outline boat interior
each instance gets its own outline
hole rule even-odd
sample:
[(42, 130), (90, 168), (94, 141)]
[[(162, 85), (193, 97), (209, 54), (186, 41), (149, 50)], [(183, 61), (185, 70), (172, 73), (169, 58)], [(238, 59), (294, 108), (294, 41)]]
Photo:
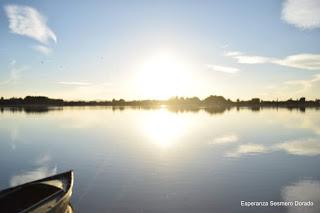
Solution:
[(56, 196), (63, 193), (64, 191), (63, 189), (52, 185), (41, 183), (34, 183), (23, 187), (19, 187), (15, 189), (12, 191), (8, 192), (8, 194), (0, 199), (0, 206), (7, 212), (18, 212), (26, 209), (32, 206), (36, 203), (38, 203), (49, 198), (53, 196)]

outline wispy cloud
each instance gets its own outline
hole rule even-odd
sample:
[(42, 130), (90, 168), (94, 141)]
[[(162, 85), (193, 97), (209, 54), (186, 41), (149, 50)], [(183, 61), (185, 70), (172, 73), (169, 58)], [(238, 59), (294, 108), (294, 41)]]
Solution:
[(9, 20), (9, 28), (11, 32), (20, 35), (29, 37), (34, 39), (46, 45), (52, 39), (56, 44), (57, 38), (54, 32), (47, 26), (46, 22), (46, 18), (39, 13), (35, 8), (29, 6), (15, 5), (6, 5), (4, 8), (7, 16)]
[(230, 51), (223, 54), (226, 56), (231, 56), (229, 57), (235, 56), (242, 55), (242, 53), (237, 51)]
[(259, 56), (245, 55), (240, 55), (232, 57), (236, 59), (237, 59), (238, 63), (247, 64), (259, 64), (271, 62), (271, 59), (266, 57)]
[(9, 64), (9, 76), (6, 80), (2, 81), (0, 81), (0, 85), (11, 84), (15, 84), (21, 78), (22, 74), (23, 71), (27, 69), (27, 67), (25, 66), (20, 66), (18, 67), (15, 60), (12, 60)]
[(277, 60), (273, 60), (270, 62), (277, 64), (294, 68), (312, 70), (320, 70), (320, 54), (299, 54), (295, 55), (292, 55), (287, 57), (283, 59)]
[(85, 82), (71, 81), (61, 81), (56, 83), (64, 85), (77, 86), (87, 86), (92, 84), (89, 82)]
[(215, 71), (227, 73), (232, 74), (234, 74), (240, 71), (238, 68), (225, 66), (217, 65), (212, 65), (208, 64), (207, 67), (209, 69)]
[(259, 64), (272, 62), (273, 59), (271, 58), (261, 56), (253, 55), (247, 55), (244, 53), (236, 51), (232, 51), (224, 53), (224, 56), (230, 57), (237, 60), (238, 63), (245, 64)]
[(282, 16), (281, 18), (285, 21), (290, 24), (292, 24), (299, 28), (304, 29), (310, 29), (319, 28), (320, 26), (320, 1), (318, 0), (285, 0), (283, 4), (282, 12)]
[(50, 54), (52, 50), (46, 46), (42, 45), (34, 45), (33, 48), (35, 50), (46, 55), (49, 55)]
[(275, 64), (288, 67), (300, 69), (313, 70), (320, 70), (320, 54), (311, 54), (305, 53), (293, 55), (288, 56), (282, 59), (253, 55), (247, 55), (243, 53), (239, 52), (228, 52), (223, 55), (236, 59), (238, 63), (247, 64), (267, 64), (265, 63)]

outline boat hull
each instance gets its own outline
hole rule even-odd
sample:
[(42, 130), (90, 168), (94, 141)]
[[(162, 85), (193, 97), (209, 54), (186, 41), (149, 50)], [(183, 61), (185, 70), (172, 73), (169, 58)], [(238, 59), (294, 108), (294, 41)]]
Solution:
[(59, 174), (46, 178), (27, 183), (14, 187), (4, 190), (0, 192), (0, 212), (18, 212), (22, 213), (27, 212), (31, 212), (36, 213), (41, 212), (65, 212), (69, 205), (72, 193), (74, 177), (73, 171), (69, 171), (64, 173)]

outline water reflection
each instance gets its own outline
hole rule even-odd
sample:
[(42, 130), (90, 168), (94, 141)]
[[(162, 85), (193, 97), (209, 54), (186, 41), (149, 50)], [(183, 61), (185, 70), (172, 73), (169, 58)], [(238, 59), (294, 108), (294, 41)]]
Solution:
[[(228, 157), (241, 157), (247, 155), (254, 155), (278, 151), (284, 151), (291, 155), (314, 156), (320, 155), (320, 143), (319, 139), (315, 138), (309, 138), (305, 139), (288, 141), (283, 143), (276, 143), (272, 145), (254, 144), (241, 144), (239, 145), (235, 148), (231, 148), (231, 151), (226, 153), (227, 158)], [(228, 138), (225, 139), (228, 143)], [(216, 143), (214, 144), (218, 144), (220, 143)]]
[(168, 111), (176, 113), (188, 113), (186, 112), (197, 113), (203, 111), (207, 112), (209, 114), (213, 114), (211, 115), (218, 114), (222, 114), (225, 112), (230, 110), (232, 108), (228, 107), (223, 107), (219, 106), (215, 107), (204, 107), (200, 108), (196, 106), (167, 106)]
[(318, 213), (320, 210), (320, 205), (319, 207), (320, 199), (320, 182), (316, 180), (312, 180), (304, 179), (284, 187), (281, 192), (283, 200), (286, 201), (304, 201), (308, 202), (309, 201), (313, 202), (314, 206), (307, 206), (309, 207), (303, 206), (299, 207), (293, 206), (288, 207), (288, 213), (298, 213), (302, 212), (307, 213)]
[(69, 203), (64, 213), (73, 213), (74, 211), (72, 206), (71, 203)]
[(220, 136), (219, 136), (215, 138), (211, 141), (208, 143), (212, 145), (219, 144), (228, 144), (237, 142), (239, 139), (238, 135), (231, 133), (233, 134), (228, 134)]
[(141, 126), (143, 130), (145, 135), (151, 139), (151, 141), (162, 147), (168, 147), (173, 145), (187, 130), (188, 123), (186, 119), (181, 119), (181, 117), (178, 117), (173, 114), (168, 113), (165, 109), (161, 109), (150, 114), (146, 114), (145, 116), (141, 118)]
[(306, 139), (289, 141), (284, 143), (277, 144), (273, 147), (277, 150), (278, 149), (283, 150), (289, 153), (289, 154), (296, 155), (313, 156), (320, 155), (320, 140), (318, 139), (312, 138), (308, 138)]
[[(318, 180), (320, 176), (320, 171), (316, 169), (319, 164), (320, 111), (308, 109), (303, 113), (281, 109), (262, 109), (253, 112), (251, 108), (226, 109), (219, 114), (217, 109), (211, 115), (204, 109), (197, 109), (143, 108), (82, 107), (65, 107), (61, 110), (51, 111), (37, 115), (24, 112), (14, 113), (5, 110), (0, 116), (0, 186), (5, 189), (9, 183), (13, 185), (57, 173), (57, 164), (60, 171), (74, 169), (76, 178), (72, 203), (76, 210), (83, 212), (121, 212), (125, 211), (142, 212), (255, 212), (254, 209), (239, 209), (240, 200), (275, 200), (288, 199), (296, 191), (312, 186), (317, 189), (317, 181), (301, 181), (291, 184), (302, 177), (309, 177)], [(268, 212), (283, 212), (283, 209), (272, 209)], [(282, 187), (283, 194), (279, 194)], [(16, 146), (12, 149), (11, 144)]]
[(46, 165), (51, 161), (51, 156), (48, 154), (44, 154), (40, 156), (34, 161), (35, 166), (36, 165), (41, 165), (39, 166)]
[(11, 147), (14, 151), (16, 148), (16, 143), (19, 139), (20, 137), (18, 128), (14, 127), (16, 128), (12, 128), (10, 132), (10, 141)]
[(57, 167), (50, 168), (46, 167), (38, 167), (36, 169), (24, 172), (20, 174), (14, 175), (10, 180), (10, 186), (15, 186), (32, 181), (39, 179), (45, 178), (46, 177), (51, 176), (57, 173)]
[(240, 157), (243, 155), (255, 155), (263, 153), (266, 153), (270, 151), (269, 148), (261, 144), (241, 144), (234, 150), (230, 152), (227, 152), (226, 155), (228, 157)]
[(58, 107), (40, 106), (29, 106), (25, 107), (1, 107), (0, 110), (1, 113), (8, 112), (6, 111), (13, 113), (19, 113), (23, 112), (29, 114), (46, 113), (48, 113), (50, 111), (59, 111), (63, 110), (63, 107)]
[(236, 108), (237, 111), (245, 110), (249, 110), (253, 112), (260, 112), (261, 110), (268, 109), (295, 111), (304, 113), (308, 110), (320, 110), (320, 108), (313, 107), (307, 108), (294, 108), (290, 107), (286, 108), (255, 107), (224, 107), (220, 106), (212, 107), (184, 106), (179, 106), (169, 105), (167, 106), (71, 106), (73, 107), (68, 106), (62, 107), (64, 106), (33, 106), (11, 107), (0, 107), (0, 113), (9, 112), (15, 113), (22, 112), (29, 114), (38, 113), (47, 113), (50, 111), (59, 111), (70, 108), (79, 109), (88, 109), (92, 108), (101, 109), (112, 109), (112, 111), (123, 111), (128, 109), (145, 110), (156, 110), (166, 108), (168, 111), (176, 113), (187, 113), (189, 112), (194, 113), (198, 113), (203, 111), (209, 114), (213, 115), (218, 114), (222, 114)]
[(51, 176), (57, 173), (57, 167), (55, 166), (51, 168), (50, 169), (49, 163), (51, 159), (50, 155), (46, 154), (44, 154), (35, 159), (33, 164), (37, 167), (31, 170), (22, 172), (23, 173), (17, 174), (15, 175), (10, 178), (10, 187), (15, 186), (26, 183), (32, 181), (44, 178), (50, 176)]

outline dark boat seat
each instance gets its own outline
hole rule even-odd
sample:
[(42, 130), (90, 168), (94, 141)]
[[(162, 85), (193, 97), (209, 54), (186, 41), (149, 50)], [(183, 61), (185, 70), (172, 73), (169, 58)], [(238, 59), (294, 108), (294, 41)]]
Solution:
[(9, 213), (14, 212), (18, 212), (23, 210), (53, 195), (54, 194), (59, 194), (59, 192), (63, 193), (63, 189), (51, 185), (40, 183), (35, 183), (24, 187), (19, 188), (11, 192), (7, 195), (4, 197), (0, 198), (0, 200), (1, 212), (5, 212)]

